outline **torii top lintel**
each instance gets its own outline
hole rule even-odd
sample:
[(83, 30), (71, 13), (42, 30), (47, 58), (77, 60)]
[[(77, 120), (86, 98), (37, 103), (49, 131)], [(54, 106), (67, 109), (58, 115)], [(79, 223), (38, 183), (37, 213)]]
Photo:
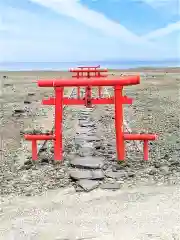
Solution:
[(85, 73), (90, 72), (88, 73), (101, 72), (108, 72), (108, 70), (106, 69), (102, 69), (95, 67), (78, 67), (80, 68), (69, 69), (69, 72), (74, 72), (78, 73), (82, 72), (80, 73)]
[(41, 87), (68, 87), (87, 86), (121, 86), (136, 85), (140, 83), (140, 76), (138, 75), (136, 76), (128, 76), (117, 79), (93, 78), (94, 77), (90, 78), (72, 79), (55, 79), (39, 80), (38, 82), (38, 86)]
[(80, 66), (76, 68), (87, 69), (95, 69), (100, 68), (100, 65), (96, 66)]

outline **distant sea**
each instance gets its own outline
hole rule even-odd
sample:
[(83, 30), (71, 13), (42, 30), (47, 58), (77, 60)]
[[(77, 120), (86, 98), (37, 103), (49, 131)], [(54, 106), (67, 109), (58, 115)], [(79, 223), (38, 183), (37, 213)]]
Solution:
[(103, 68), (116, 69), (125, 69), (141, 67), (152, 67), (156, 68), (165, 67), (180, 67), (180, 60), (174, 60), (154, 61), (138, 61), (132, 60), (134, 61), (127, 60), (129, 61), (94, 61), (89, 62), (85, 61), (79, 62), (0, 62), (0, 71), (17, 71), (44, 70), (67, 70), (70, 68), (72, 68), (80, 66), (95, 66), (99, 65)]

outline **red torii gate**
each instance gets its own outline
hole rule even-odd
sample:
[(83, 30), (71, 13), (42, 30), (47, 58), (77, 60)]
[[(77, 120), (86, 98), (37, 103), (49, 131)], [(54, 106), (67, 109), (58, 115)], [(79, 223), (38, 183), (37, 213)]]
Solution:
[(37, 140), (54, 140), (54, 160), (58, 161), (62, 160), (63, 156), (62, 149), (62, 132), (63, 110), (63, 105), (74, 105), (81, 104), (86, 105), (88, 99), (71, 99), (63, 96), (63, 91), (64, 87), (85, 87), (88, 85), (96, 87), (99, 86), (114, 86), (114, 97), (106, 98), (90, 98), (91, 104), (115, 104), (115, 120), (116, 140), (117, 156), (118, 160), (123, 161), (125, 158), (125, 149), (124, 140), (140, 140), (144, 141), (144, 160), (148, 160), (148, 141), (156, 140), (157, 136), (154, 134), (134, 134), (124, 133), (123, 128), (123, 104), (132, 104), (132, 99), (122, 95), (124, 94), (122, 92), (124, 86), (135, 85), (140, 83), (140, 76), (131, 76), (118, 79), (93, 78), (69, 79), (43, 80), (38, 80), (38, 87), (54, 87), (55, 91), (55, 98), (50, 98), (46, 100), (43, 100), (43, 104), (48, 105), (55, 105), (55, 131), (53, 135), (25, 135), (25, 139), (32, 141), (32, 160), (38, 160), (37, 151)]
[[(83, 77), (92, 78), (90, 77), (97, 78), (106, 77), (109, 75), (105, 74), (101, 74), (109, 71), (106, 69), (100, 69), (100, 65), (99, 65), (95, 67), (89, 66), (83, 66), (76, 68), (70, 68), (69, 71), (70, 72), (74, 73), (75, 75), (71, 76), (74, 78), (85, 78)], [(91, 86), (87, 85), (85, 91), (85, 95), (86, 95), (90, 98), (91, 98), (92, 92)], [(98, 88), (98, 93), (100, 99), (102, 96), (102, 88), (100, 85)], [(80, 97), (80, 87), (77, 87), (77, 95), (79, 99)], [(90, 105), (87, 107), (91, 107)]]

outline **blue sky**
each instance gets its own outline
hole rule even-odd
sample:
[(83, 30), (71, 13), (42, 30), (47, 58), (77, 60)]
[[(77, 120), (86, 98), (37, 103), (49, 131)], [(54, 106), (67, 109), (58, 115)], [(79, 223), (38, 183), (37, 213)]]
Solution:
[(0, 62), (5, 61), (27, 61), (78, 61), (85, 60), (89, 61), (96, 60), (126, 60), (130, 59), (153, 60), (161, 60), (169, 58), (180, 58), (180, 0), (0, 0)]

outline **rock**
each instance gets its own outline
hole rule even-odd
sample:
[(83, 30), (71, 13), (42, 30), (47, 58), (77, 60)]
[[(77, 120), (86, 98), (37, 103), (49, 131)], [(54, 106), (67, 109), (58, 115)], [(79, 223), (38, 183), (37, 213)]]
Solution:
[(88, 157), (77, 157), (72, 160), (71, 160), (70, 164), (75, 167), (85, 168), (96, 169), (102, 168), (104, 164), (103, 161), (104, 159), (100, 157), (86, 156)]
[(46, 146), (42, 146), (39, 150), (39, 153), (45, 152), (47, 149), (47, 147)]
[(83, 120), (90, 121), (89, 115), (84, 114), (86, 115), (83, 114), (78, 117), (79, 121), (85, 121)]
[(113, 150), (108, 150), (108, 152), (106, 153), (110, 154), (110, 155), (115, 153), (115, 151)]
[(116, 179), (127, 178), (128, 176), (127, 172), (123, 171), (113, 172), (114, 171), (109, 171), (105, 173), (106, 178), (107, 177)]
[(75, 187), (76, 192), (83, 192), (84, 190), (82, 187), (78, 186)]
[(90, 180), (83, 179), (83, 180), (78, 181), (77, 185), (78, 183), (78, 187), (79, 186), (84, 189), (84, 190), (88, 192), (95, 189), (99, 186), (99, 182), (98, 181)]
[(83, 137), (81, 136), (77, 137), (77, 135), (74, 139), (74, 140), (76, 147), (80, 147), (84, 144), (86, 143)]
[(32, 186), (28, 186), (30, 187), (26, 187), (25, 190), (25, 196), (32, 196), (33, 192), (33, 190)]
[(114, 190), (120, 189), (120, 183), (115, 182), (113, 183), (104, 183), (99, 186), (103, 189), (107, 189)]
[(180, 165), (180, 161), (178, 160), (172, 160), (170, 163), (171, 166), (179, 166)]
[(54, 153), (54, 147), (51, 147), (50, 150), (51, 153)]
[(147, 169), (146, 168), (146, 172), (150, 175), (155, 175), (157, 173), (157, 169), (155, 167), (151, 167)]
[(88, 116), (91, 111), (92, 113), (92, 109), (91, 108), (88, 108), (84, 109), (80, 111), (80, 115), (84, 115)]
[[(105, 154), (102, 154), (107, 156), (105, 157), (109, 160), (108, 161), (117, 163), (117, 161), (116, 156), (109, 155)], [(117, 170), (119, 170), (118, 168)]]
[(165, 160), (169, 160), (169, 158), (170, 158), (168, 154), (165, 154), (164, 157)]
[(105, 177), (104, 173), (100, 170), (93, 170), (92, 173), (92, 179), (97, 180), (101, 180)]
[(94, 152), (92, 147), (83, 147), (81, 148), (80, 148), (78, 152), (79, 156), (84, 157), (88, 156), (92, 156)]
[(32, 196), (32, 193), (31, 192), (27, 192), (26, 191), (25, 196), (28, 197)]
[(84, 170), (74, 169), (76, 170), (72, 170), (69, 172), (69, 176), (73, 179), (75, 180), (86, 179), (91, 179), (92, 175), (91, 171), (89, 170)]
[(75, 139), (75, 143), (78, 144), (76, 143), (80, 144), (78, 143), (89, 142), (96, 142), (101, 140), (95, 136), (91, 135), (82, 135), (84, 136), (78, 135), (80, 136), (76, 136)]
[(25, 99), (24, 104), (31, 104), (31, 101), (26, 100)]
[(127, 175), (128, 173), (128, 177), (134, 177), (135, 176), (135, 172), (131, 171), (128, 171)]
[(95, 148), (96, 150), (100, 150), (101, 149), (101, 145), (96, 145)]
[(4, 85), (5, 87), (12, 86), (14, 85), (10, 83), (4, 83)]
[(5, 181), (12, 181), (14, 179), (13, 176), (14, 175), (8, 174), (4, 174), (3, 178), (7, 180)]
[(25, 165), (33, 165), (33, 164), (32, 160), (29, 159), (25, 161), (24, 164)]
[(162, 166), (161, 165), (160, 170), (163, 175), (167, 175), (170, 174), (169, 169), (169, 167), (167, 166)]
[(49, 159), (47, 158), (42, 158), (40, 162), (42, 163), (40, 164), (48, 164), (49, 163)]
[(112, 166), (112, 170), (113, 172), (117, 172), (116, 166)]
[(39, 157), (41, 163), (49, 163), (50, 159), (48, 153), (46, 152), (41, 152), (40, 156)]
[(28, 96), (34, 96), (36, 94), (34, 93), (28, 93)]
[(107, 170), (108, 168), (108, 164), (104, 164), (102, 168), (103, 170)]
[(85, 179), (96, 180), (100, 180), (104, 178), (104, 173), (100, 170), (92, 170), (94, 171), (89, 170), (75, 169), (73, 171), (72, 169), (69, 173), (69, 175), (72, 179), (76, 180)]
[(160, 168), (161, 164), (159, 162), (155, 162), (154, 164), (155, 168)]
[(23, 109), (15, 109), (14, 112), (14, 114), (21, 114), (25, 112), (25, 110)]
[(86, 135), (90, 134), (91, 129), (89, 128), (79, 128), (76, 133), (79, 135), (86, 134)]
[(129, 163), (128, 163), (125, 161), (118, 161), (116, 167), (117, 170), (121, 170), (125, 168), (130, 166)]
[(81, 120), (79, 124), (80, 127), (90, 127), (94, 128), (95, 127), (95, 123), (89, 121), (83, 120)]

